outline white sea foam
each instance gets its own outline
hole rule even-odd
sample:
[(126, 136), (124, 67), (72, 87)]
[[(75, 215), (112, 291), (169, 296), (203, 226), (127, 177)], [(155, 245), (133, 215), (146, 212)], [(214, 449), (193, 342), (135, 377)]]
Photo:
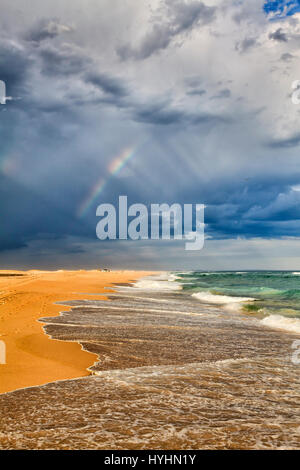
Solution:
[(174, 282), (174, 284), (168, 281), (140, 280), (142, 281), (138, 281), (135, 285), (135, 287), (144, 290), (181, 290), (181, 286), (180, 286)]
[(236, 302), (234, 303), (229, 303), (225, 304), (222, 306), (224, 310), (228, 311), (226, 312), (237, 313), (242, 313), (243, 302)]
[(180, 276), (174, 274), (170, 274), (168, 278), (168, 281), (175, 281), (179, 279), (181, 279)]
[(212, 294), (208, 292), (200, 292), (192, 294), (192, 296), (205, 303), (216, 304), (220, 304), (222, 305), (227, 304), (231, 304), (247, 302), (256, 300), (254, 298), (240, 297), (234, 297), (222, 295), (218, 295)]
[(300, 272), (292, 272), (293, 275), (300, 275)]
[(270, 315), (261, 320), (261, 323), (272, 328), (280, 329), (292, 332), (299, 333), (300, 335), (300, 319), (296, 318), (286, 317), (279, 315)]
[(175, 291), (183, 289), (182, 288), (182, 287), (179, 283), (175, 282), (175, 276), (173, 275), (161, 275), (160, 277), (154, 278), (142, 279), (138, 281), (134, 284), (134, 287), (143, 290), (149, 290), (153, 291), (154, 290), (158, 291), (167, 290)]

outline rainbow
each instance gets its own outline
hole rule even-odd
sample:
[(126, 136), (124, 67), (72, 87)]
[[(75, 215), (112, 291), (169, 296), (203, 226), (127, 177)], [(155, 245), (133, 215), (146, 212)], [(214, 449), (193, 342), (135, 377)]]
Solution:
[(112, 177), (117, 175), (124, 167), (129, 160), (135, 155), (138, 146), (132, 146), (125, 149), (116, 157), (113, 160), (108, 167), (108, 173), (106, 177), (101, 177), (91, 189), (88, 195), (81, 203), (78, 208), (77, 213), (78, 217), (82, 217), (86, 215), (91, 206), (96, 199), (101, 193), (104, 189)]

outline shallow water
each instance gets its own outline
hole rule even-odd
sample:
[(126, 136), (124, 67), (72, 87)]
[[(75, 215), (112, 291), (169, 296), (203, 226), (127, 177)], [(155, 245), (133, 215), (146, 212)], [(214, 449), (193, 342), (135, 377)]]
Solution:
[(300, 448), (300, 433), (299, 366), (291, 363), (292, 342), (300, 336), (270, 328), (262, 324), (261, 318), (236, 311), (227, 310), (221, 305), (203, 304), (188, 291), (177, 289), (173, 278), (167, 277), (137, 284), (138, 288), (121, 286), (116, 293), (108, 294), (109, 300), (69, 302), (74, 308), (60, 317), (47, 318), (46, 332), (59, 340), (79, 340), (87, 350), (99, 354), (99, 362), (91, 368), (94, 376), (16, 391), (0, 396), (0, 448), (113, 449), (137, 449), (141, 448), (170, 449)]

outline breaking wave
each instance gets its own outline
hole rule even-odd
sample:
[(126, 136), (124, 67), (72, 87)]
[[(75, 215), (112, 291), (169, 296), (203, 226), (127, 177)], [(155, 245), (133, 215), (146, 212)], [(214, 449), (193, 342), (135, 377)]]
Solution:
[(284, 330), (297, 333), (300, 333), (300, 319), (294, 318), (285, 317), (280, 315), (270, 315), (261, 320), (261, 323), (272, 328)]
[(216, 304), (222, 304), (242, 303), (244, 302), (255, 301), (256, 299), (248, 297), (234, 297), (222, 295), (216, 295), (206, 292), (200, 292), (192, 294), (192, 296), (205, 303)]

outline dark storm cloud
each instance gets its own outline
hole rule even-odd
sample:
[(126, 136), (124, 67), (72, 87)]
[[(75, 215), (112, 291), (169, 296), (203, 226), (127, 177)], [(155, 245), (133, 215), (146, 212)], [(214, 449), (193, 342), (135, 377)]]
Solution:
[[(22, 100), (9, 102), (4, 110), (0, 107), (1, 174), (0, 209), (1, 216), (0, 249), (16, 253), (27, 250), (34, 263), (46, 252), (57, 267), (57, 254), (73, 254), (77, 260), (93, 242), (91, 261), (96, 263), (95, 208), (102, 202), (116, 202), (119, 194), (127, 194), (131, 202), (206, 203), (207, 234), (216, 239), (241, 237), (299, 235), (299, 195), (289, 187), (300, 182), (300, 176), (295, 173), (296, 166), (282, 165), (286, 149), (295, 149), (300, 143), (300, 134), (285, 139), (269, 140), (263, 148), (264, 115), (258, 123), (255, 108), (269, 104), (254, 102), (252, 110), (234, 107), (228, 78), (233, 78), (238, 94), (239, 67), (246, 67), (247, 57), (234, 52), (232, 44), (236, 44), (239, 52), (256, 51), (256, 41), (245, 30), (228, 45), (226, 61), (238, 60), (238, 66), (227, 71), (217, 69), (219, 57), (223, 60), (222, 44), (212, 46), (210, 53), (217, 70), (208, 71), (192, 62), (199, 55), (201, 65), (205, 59), (200, 54), (202, 36), (189, 50), (182, 67), (172, 59), (166, 75), (165, 61), (152, 67), (152, 55), (185, 38), (192, 31), (213, 23), (217, 10), (198, 1), (167, 0), (150, 23), (141, 26), (142, 41), (138, 35), (123, 50), (123, 58), (144, 59), (150, 58), (149, 62), (124, 64), (113, 53), (122, 28), (112, 23), (109, 27), (113, 32), (115, 40), (109, 39), (108, 50), (102, 46), (100, 31), (85, 29), (69, 34), (66, 17), (61, 20), (45, 20), (27, 28), (27, 34), (12, 34), (12, 40), (2, 40), (0, 48), (0, 78), (6, 80), (9, 95), (20, 96)], [(128, 148), (135, 148), (134, 155), (120, 175), (110, 175), (111, 163)], [(85, 215), (80, 218), (78, 209), (103, 179), (107, 183), (102, 193), (93, 201)], [(141, 253), (133, 249), (132, 258), (144, 268)], [(128, 262), (127, 248), (123, 248), (116, 252), (124, 257), (123, 266)], [(97, 246), (105, 253), (109, 244), (98, 242)], [(263, 83), (260, 76), (253, 78), (253, 86)], [(281, 60), (291, 60), (286, 51)], [(217, 83), (210, 98), (208, 92)], [(76, 27), (82, 25), (79, 17)], [(262, 134), (255, 129), (260, 125)], [(161, 263), (166, 262), (162, 253)]]
[[(217, 196), (217, 200), (210, 199), (211, 203), (208, 202), (205, 214), (205, 218), (207, 225), (206, 233), (211, 235), (215, 238), (231, 238), (235, 236), (243, 236), (247, 238), (264, 236), (264, 237), (299, 236), (300, 220), (300, 191), (293, 190), (288, 182), (285, 178), (280, 179), (278, 177), (276, 181), (271, 182), (266, 179), (245, 182), (245, 186), (248, 190), (243, 192), (240, 184), (233, 184), (231, 189), (224, 187)], [(299, 174), (294, 180), (299, 179)], [(222, 198), (228, 202), (222, 202)]]
[[(80, 222), (67, 208), (60, 204), (56, 204), (47, 194), (43, 195), (8, 177), (1, 175), (0, 180), (1, 187), (0, 192), (0, 210), (2, 215), (2, 219), (0, 237), (0, 251), (19, 248), (27, 246), (30, 241), (36, 239), (45, 240), (45, 245), (47, 244), (47, 240), (63, 238), (74, 233), (83, 236), (89, 235), (89, 231), (84, 223)], [(69, 203), (66, 199), (64, 203)]]
[(200, 1), (194, 0), (189, 2), (178, 0), (164, 0), (163, 5), (159, 11), (160, 17), (155, 19), (151, 29), (144, 37), (138, 47), (133, 47), (128, 44), (121, 46), (117, 49), (117, 53), (122, 60), (132, 59), (141, 60), (148, 58), (153, 54), (168, 47), (172, 40), (183, 33), (187, 33), (198, 27), (203, 26), (212, 22), (215, 16), (216, 8), (207, 6)]
[(288, 40), (287, 36), (285, 32), (283, 32), (282, 28), (279, 28), (273, 32), (269, 34), (269, 39), (271, 39), (275, 41), (282, 42), (287, 42)]
[(22, 50), (22, 48), (18, 47), (11, 42), (1, 38), (0, 49), (0, 78), (6, 83), (7, 89), (7, 94), (16, 96), (22, 89), (24, 92), (24, 87), (28, 74), (28, 73), (32, 66), (32, 58)]
[(290, 190), (288, 192), (279, 194), (268, 204), (264, 206), (261, 205), (252, 207), (245, 215), (245, 218), (256, 220), (260, 220), (276, 222), (299, 220), (300, 224), (300, 191)]

